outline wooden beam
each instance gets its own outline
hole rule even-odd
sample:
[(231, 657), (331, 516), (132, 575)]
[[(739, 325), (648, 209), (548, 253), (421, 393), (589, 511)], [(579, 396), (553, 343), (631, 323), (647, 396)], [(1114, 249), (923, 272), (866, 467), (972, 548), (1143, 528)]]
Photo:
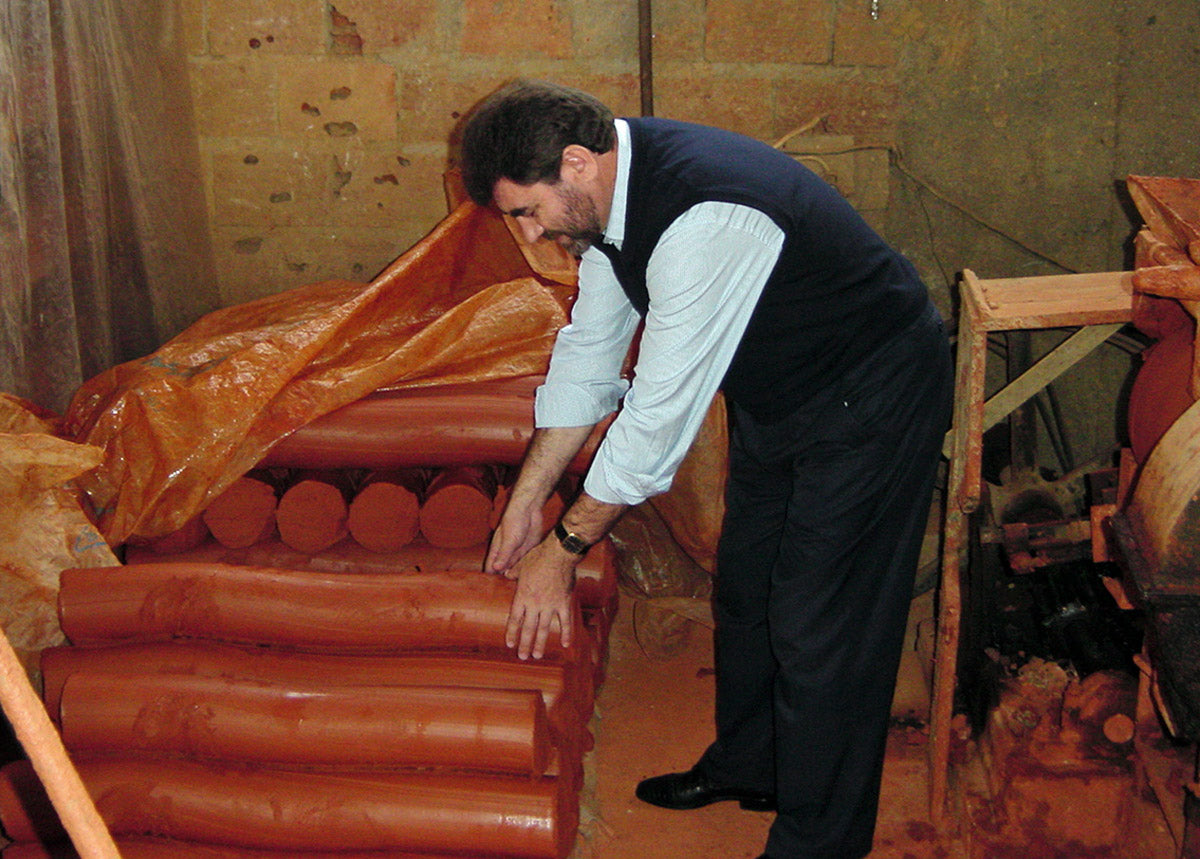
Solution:
[(989, 429), (1085, 357), (1122, 327), (1122, 322), (1113, 324), (1088, 326), (1078, 330), (989, 399), (984, 405), (983, 432)]

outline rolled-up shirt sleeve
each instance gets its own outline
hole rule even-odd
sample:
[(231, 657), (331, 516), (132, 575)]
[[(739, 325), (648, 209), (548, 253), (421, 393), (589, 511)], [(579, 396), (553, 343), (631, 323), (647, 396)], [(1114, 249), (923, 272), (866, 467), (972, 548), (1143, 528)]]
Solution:
[[(633, 505), (666, 491), (694, 439), (734, 355), (763, 288), (777, 262), (784, 239), (783, 231), (761, 211), (737, 204), (705, 202), (686, 211), (663, 233), (646, 269), (650, 304), (639, 346), (633, 382), (625, 396), (623, 408), (607, 432), (584, 483), (585, 492), (602, 502)], [(581, 296), (572, 317), (571, 346), (562, 356), (571, 365), (570, 384), (579, 386), (576, 399), (604, 417), (630, 339), (639, 321), (603, 259), (585, 260), (598, 268), (592, 273), (604, 297)], [(556, 343), (552, 372), (560, 358)], [(586, 274), (581, 264), (581, 285)]]
[(634, 333), (639, 323), (639, 316), (624, 294), (607, 261), (599, 251), (590, 248), (580, 261), (578, 296), (571, 310), (571, 323), (558, 331), (545, 384), (538, 389), (535, 401), (535, 422), (538, 427), (573, 427), (593, 425), (616, 410), (629, 385), (620, 375)]

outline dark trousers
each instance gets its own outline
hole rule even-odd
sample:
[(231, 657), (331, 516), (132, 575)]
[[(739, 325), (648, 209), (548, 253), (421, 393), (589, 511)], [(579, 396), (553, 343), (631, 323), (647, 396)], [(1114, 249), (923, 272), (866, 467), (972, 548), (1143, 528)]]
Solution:
[(943, 435), (949, 423), (953, 373), (942, 319), (931, 305), (920, 321), (878, 349), (870, 360), (784, 420), (763, 425), (731, 403), (730, 474), (716, 579), (716, 740), (699, 762), (702, 769), (721, 784), (776, 791), (778, 811), (766, 848), (772, 859), (863, 857), (871, 851), (892, 694)]

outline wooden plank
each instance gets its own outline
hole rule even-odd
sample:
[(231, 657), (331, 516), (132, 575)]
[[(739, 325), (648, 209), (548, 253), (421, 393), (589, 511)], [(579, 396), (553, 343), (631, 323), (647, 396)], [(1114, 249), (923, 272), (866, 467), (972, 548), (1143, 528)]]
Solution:
[(1081, 328), (988, 400), (984, 407), (982, 430), (985, 432), (1089, 354), (1122, 327), (1121, 323), (1104, 325), (1094, 325)]
[(931, 821), (941, 832), (947, 824), (947, 805), (951, 750), (951, 734), (961, 622), (961, 560), (965, 549), (969, 517), (956, 504), (946, 504), (945, 525), (934, 663), (928, 754), (929, 758), (929, 806)]
[(984, 329), (990, 331), (1065, 327), (1130, 321), (1132, 313), (1133, 273), (1129, 271), (983, 280), (966, 271), (963, 278), (969, 295), (979, 309), (979, 322)]

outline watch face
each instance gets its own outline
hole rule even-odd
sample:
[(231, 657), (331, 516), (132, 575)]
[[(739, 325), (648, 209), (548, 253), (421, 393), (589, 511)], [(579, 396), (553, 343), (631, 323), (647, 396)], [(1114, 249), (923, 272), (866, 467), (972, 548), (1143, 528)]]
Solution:
[(568, 552), (579, 555), (583, 555), (587, 553), (591, 545), (572, 533), (568, 532), (561, 522), (555, 526), (554, 532), (560, 543)]
[(590, 546), (575, 535), (569, 533), (559, 541), (569, 551), (575, 554), (586, 554)]

